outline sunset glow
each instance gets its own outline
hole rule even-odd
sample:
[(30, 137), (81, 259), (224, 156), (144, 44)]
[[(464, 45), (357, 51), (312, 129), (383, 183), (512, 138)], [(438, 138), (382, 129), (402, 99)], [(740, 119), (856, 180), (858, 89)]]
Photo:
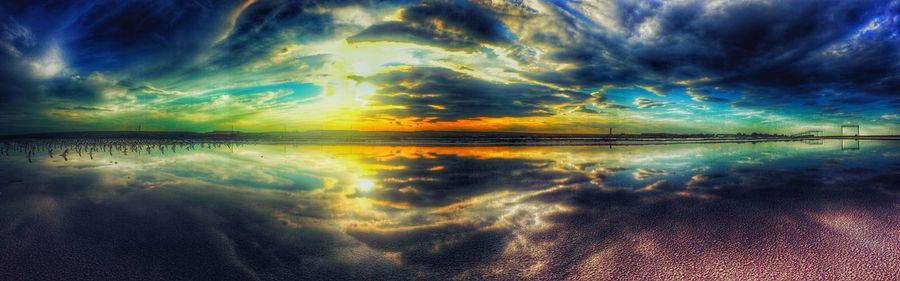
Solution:
[(803, 1), (775, 5), (764, 1), (667, 1), (633, 2), (527, 1), (449, 1), (356, 3), (277, 1), (217, 1), (215, 5), (86, 1), (53, 6), (6, 3), (2, 13), (2, 77), (9, 86), (2, 92), (3, 112), (0, 121), (7, 133), (86, 130), (128, 130), (140, 126), (147, 130), (210, 131), (232, 129), (250, 132), (324, 130), (439, 130), (598, 133), (612, 126), (620, 132), (730, 133), (737, 132), (792, 133), (816, 128), (833, 134), (841, 123), (861, 124), (861, 134), (894, 134), (898, 128), (898, 46), (896, 3), (835, 2), (833, 6)]

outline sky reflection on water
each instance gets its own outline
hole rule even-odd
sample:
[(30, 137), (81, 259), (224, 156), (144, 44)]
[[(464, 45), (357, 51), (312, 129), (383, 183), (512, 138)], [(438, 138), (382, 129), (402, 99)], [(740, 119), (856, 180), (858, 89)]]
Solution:
[(243, 280), (476, 278), (503, 279), (539, 278), (562, 279), (670, 279), (674, 278), (785, 279), (831, 278), (898, 279), (900, 268), (900, 142), (862, 141), (856, 146), (829, 139), (820, 144), (781, 142), (746, 144), (694, 144), (600, 147), (435, 147), (250, 145), (159, 154), (95, 155), (93, 160), (83, 157), (36, 157), (30, 165), (24, 155), (0, 157), (0, 280), (113, 279), (177, 280), (182, 279)]

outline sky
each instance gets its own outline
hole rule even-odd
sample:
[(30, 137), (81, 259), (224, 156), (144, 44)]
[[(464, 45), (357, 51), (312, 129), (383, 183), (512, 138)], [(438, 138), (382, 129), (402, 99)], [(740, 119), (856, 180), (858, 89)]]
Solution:
[(900, 1), (627, 1), (505, 0), (477, 1), (164, 1), (11, 1), (0, 2), (0, 134), (61, 131), (121, 130), (214, 131), (390, 130), (395, 131), (438, 130), (605, 133), (612, 127), (617, 132), (729, 133), (738, 132), (793, 133), (815, 129), (838, 135), (842, 124), (859, 124), (861, 134), (900, 134)]

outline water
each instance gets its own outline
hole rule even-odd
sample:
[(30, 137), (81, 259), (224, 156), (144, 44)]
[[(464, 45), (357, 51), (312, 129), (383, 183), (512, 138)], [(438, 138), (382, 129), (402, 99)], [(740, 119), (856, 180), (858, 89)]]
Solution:
[(0, 157), (0, 280), (106, 279), (111, 280), (264, 280), (473, 278), (478, 279), (663, 279), (684, 278), (777, 279), (900, 279), (900, 151), (900, 142), (828, 140), (817, 143), (787, 142), (649, 145), (645, 146), (433, 147), (248, 145), (123, 155), (119, 153), (61, 157), (37, 152), (30, 163), (23, 153)]

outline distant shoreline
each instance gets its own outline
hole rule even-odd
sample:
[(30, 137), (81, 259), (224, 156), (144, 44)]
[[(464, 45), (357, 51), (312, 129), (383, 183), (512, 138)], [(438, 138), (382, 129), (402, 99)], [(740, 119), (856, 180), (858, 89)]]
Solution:
[(785, 141), (815, 141), (829, 139), (872, 140), (900, 140), (900, 136), (811, 136), (793, 137), (778, 135), (754, 134), (667, 134), (663, 133), (649, 134), (624, 134), (616, 135), (582, 134), (499, 133), (487, 132), (369, 132), (347, 131), (312, 131), (287, 133), (283, 132), (253, 133), (231, 132), (211, 132), (207, 133), (185, 132), (82, 132), (30, 134), (7, 136), (0, 136), (0, 141), (9, 142), (44, 142), (89, 144), (93, 143), (148, 144), (172, 143), (176, 144), (197, 143), (291, 144), (302, 145), (457, 145), (465, 146), (480, 145), (512, 145), (533, 146), (574, 145), (634, 145), (696, 143), (747, 143)]

